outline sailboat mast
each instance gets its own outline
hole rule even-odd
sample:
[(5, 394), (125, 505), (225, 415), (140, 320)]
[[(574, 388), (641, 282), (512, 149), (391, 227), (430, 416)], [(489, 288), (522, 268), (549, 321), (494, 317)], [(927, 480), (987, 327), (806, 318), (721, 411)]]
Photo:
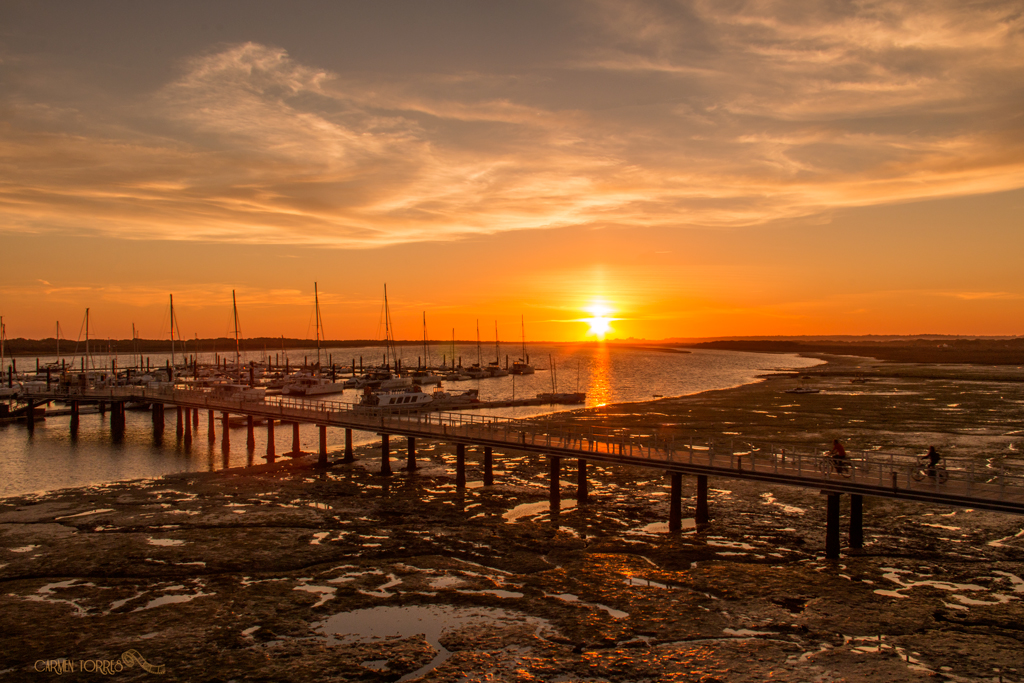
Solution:
[(91, 368), (91, 357), (89, 351), (89, 308), (86, 309), (85, 324), (85, 347), (86, 367), (87, 373)]
[(0, 316), (0, 372), (4, 371), (3, 370), (3, 365), (5, 364), (4, 345), (5, 333), (5, 329), (2, 316)]
[(386, 282), (384, 285), (384, 295), (386, 346), (386, 353), (385, 355), (386, 365), (390, 365), (387, 361), (387, 353), (390, 351), (396, 373), (398, 370), (398, 364), (397, 353), (392, 336), (393, 332), (391, 328), (391, 322), (387, 296)]
[(453, 371), (456, 367), (455, 362), (455, 328), (452, 328), (452, 353), (451, 358)]
[(170, 330), (171, 352), (171, 363), (172, 371), (176, 364), (175, 359), (174, 332), (174, 319), (173, 298), (173, 294), (169, 294), (170, 302)]
[(426, 324), (425, 311), (423, 313), (423, 335), (424, 357), (424, 369), (429, 369), (430, 366), (429, 361), (429, 354), (427, 338), (427, 328)]
[(319, 370), (321, 362), (321, 337), (322, 323), (318, 299), (318, 286), (316, 282), (314, 284), (315, 306), (317, 345), (317, 365)]
[(235, 350), (236, 360), (236, 371), (238, 374), (238, 382), (241, 383), (241, 370), (240, 359), (239, 336), (239, 321), (236, 301), (235, 290), (232, 290), (233, 311), (234, 323)]
[(522, 357), (523, 362), (526, 362), (525, 339), (525, 327), (524, 316), (521, 315), (521, 320), (522, 342), (522, 349), (523, 359)]
[(497, 321), (495, 321), (495, 338), (496, 364), (500, 365), (500, 350), (498, 334), (498, 330)]
[(479, 367), (482, 361), (481, 352), (481, 346), (479, 324), (479, 319), (477, 319), (476, 324), (477, 335), (478, 341), (478, 361), (477, 366)]
[(59, 320), (56, 323), (55, 337), (56, 343), (56, 348), (57, 362), (59, 365), (60, 361), (59, 341), (60, 337), (60, 329)]

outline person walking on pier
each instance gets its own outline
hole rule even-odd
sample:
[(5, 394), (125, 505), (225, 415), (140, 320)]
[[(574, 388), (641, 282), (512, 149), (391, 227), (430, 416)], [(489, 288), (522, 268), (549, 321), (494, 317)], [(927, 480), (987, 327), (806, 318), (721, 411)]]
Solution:
[(833, 442), (833, 446), (829, 454), (835, 466), (837, 472), (842, 474), (850, 467), (849, 458), (842, 444), (836, 438)]

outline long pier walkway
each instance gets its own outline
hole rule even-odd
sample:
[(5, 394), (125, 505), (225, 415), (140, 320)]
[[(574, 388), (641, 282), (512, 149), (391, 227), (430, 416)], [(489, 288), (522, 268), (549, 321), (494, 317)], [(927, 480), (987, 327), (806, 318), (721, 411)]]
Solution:
[[(408, 439), (408, 469), (415, 469), (415, 445), (417, 438), (456, 444), (456, 484), (465, 486), (465, 445), (484, 447), (484, 485), (492, 484), (493, 448), (543, 453), (550, 459), (550, 494), (553, 511), (560, 505), (561, 458), (577, 459), (578, 501), (586, 502), (588, 461), (662, 469), (672, 475), (669, 529), (680, 529), (682, 474), (697, 477), (696, 523), (700, 526), (708, 523), (707, 477), (754, 480), (819, 489), (827, 496), (826, 556), (839, 556), (839, 496), (850, 494), (850, 546), (862, 546), (862, 500), (864, 495), (1024, 514), (1024, 472), (977, 466), (974, 461), (944, 471), (945, 482), (936, 477), (915, 478), (921, 470), (916, 458), (880, 453), (865, 453), (850, 458), (849, 476), (836, 472), (818, 452), (800, 452), (769, 446), (738, 452), (727, 442), (697, 443), (594, 426), (566, 426), (544, 418), (527, 420), (448, 412), (406, 413), (364, 408), (340, 401), (318, 401), (280, 397), (250, 401), (221, 397), (206, 391), (163, 388), (117, 387), (56, 392), (38, 392), (22, 397), (34, 404), (61, 399), (72, 403), (72, 421), (77, 417), (77, 403), (110, 403), (113, 423), (123, 422), (125, 402), (152, 403), (154, 423), (162, 428), (164, 406), (175, 406), (179, 412), (177, 430), (198, 422), (198, 411), (207, 410), (211, 427), (218, 412), (225, 426), (232, 414), (247, 417), (249, 448), (254, 448), (253, 432), (255, 421), (266, 421), (269, 461), (275, 460), (273, 432), (275, 421), (294, 425), (294, 452), (298, 452), (298, 424), (309, 423), (320, 426), (320, 464), (327, 465), (326, 428), (346, 429), (345, 461), (352, 460), (351, 430), (375, 432), (381, 436), (381, 474), (391, 474), (389, 437), (402, 435)], [(226, 449), (228, 429), (222, 430)]]

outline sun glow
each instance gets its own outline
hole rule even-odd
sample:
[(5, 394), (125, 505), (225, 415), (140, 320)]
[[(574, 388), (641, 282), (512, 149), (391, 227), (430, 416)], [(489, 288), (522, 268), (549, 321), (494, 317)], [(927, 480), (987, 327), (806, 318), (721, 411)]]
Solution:
[(614, 319), (608, 315), (613, 311), (603, 304), (595, 304), (586, 309), (593, 316), (589, 318), (583, 318), (581, 321), (589, 324), (588, 336), (594, 336), (603, 341), (605, 337), (611, 330), (611, 323)]

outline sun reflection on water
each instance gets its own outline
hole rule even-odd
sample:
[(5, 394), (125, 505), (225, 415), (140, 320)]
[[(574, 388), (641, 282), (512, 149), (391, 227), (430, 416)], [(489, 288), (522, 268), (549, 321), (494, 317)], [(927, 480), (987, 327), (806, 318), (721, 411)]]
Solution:
[(601, 344), (595, 351), (591, 359), (590, 370), (590, 381), (587, 391), (588, 397), (593, 401), (593, 405), (598, 407), (607, 405), (610, 400), (611, 392), (610, 364), (609, 351), (605, 345)]

